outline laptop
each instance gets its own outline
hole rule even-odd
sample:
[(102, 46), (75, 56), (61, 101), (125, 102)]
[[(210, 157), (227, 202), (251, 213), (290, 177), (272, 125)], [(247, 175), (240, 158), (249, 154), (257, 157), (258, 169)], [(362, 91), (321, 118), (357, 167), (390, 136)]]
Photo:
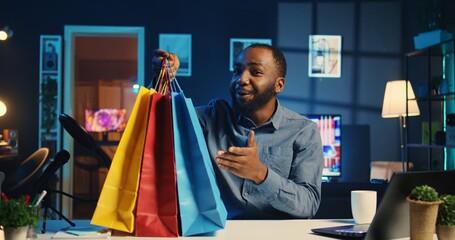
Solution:
[(322, 228), (315, 228), (311, 230), (317, 234), (338, 238), (361, 239), (369, 240), (380, 239), (388, 239), (410, 237), (410, 232), (409, 205), (406, 198), (415, 186), (426, 184), (433, 187), (440, 194), (455, 194), (455, 187), (452, 186), (455, 181), (455, 171), (433, 171), (429, 172), (401, 172), (395, 173), (392, 177), (381, 201), (374, 218), (371, 224), (350, 225)]

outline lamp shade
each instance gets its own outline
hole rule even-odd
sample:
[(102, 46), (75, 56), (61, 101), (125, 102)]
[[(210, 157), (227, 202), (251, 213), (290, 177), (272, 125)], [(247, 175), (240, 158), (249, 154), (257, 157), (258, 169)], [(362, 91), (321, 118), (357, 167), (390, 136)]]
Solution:
[(415, 116), (420, 115), (420, 112), (417, 103), (415, 99), (415, 95), (411, 85), (409, 81), (403, 80), (395, 80), (387, 82), (384, 97), (382, 111), (382, 118), (391, 118), (395, 117), (406, 116), (406, 85), (407, 83), (408, 95), (408, 99), (413, 99), (408, 101), (408, 109), (407, 116)]

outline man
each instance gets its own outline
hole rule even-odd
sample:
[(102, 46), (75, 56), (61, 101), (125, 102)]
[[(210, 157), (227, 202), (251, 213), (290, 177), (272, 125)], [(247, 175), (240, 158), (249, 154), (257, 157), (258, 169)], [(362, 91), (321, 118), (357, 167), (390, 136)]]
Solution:
[[(214, 166), (223, 200), (227, 208), (229, 219), (259, 219), (304, 218), (312, 217), (317, 211), (321, 197), (321, 180), (323, 159), (320, 135), (317, 124), (308, 119), (281, 106), (276, 97), (285, 87), (286, 61), (281, 51), (269, 45), (261, 44), (253, 44), (240, 53), (235, 62), (234, 71), (230, 86), (232, 106), (227, 102), (219, 99), (212, 100), (207, 106), (197, 107), (197, 112)], [(172, 62), (174, 72), (178, 69), (179, 63), (176, 55), (157, 50), (155, 62), (166, 57)]]

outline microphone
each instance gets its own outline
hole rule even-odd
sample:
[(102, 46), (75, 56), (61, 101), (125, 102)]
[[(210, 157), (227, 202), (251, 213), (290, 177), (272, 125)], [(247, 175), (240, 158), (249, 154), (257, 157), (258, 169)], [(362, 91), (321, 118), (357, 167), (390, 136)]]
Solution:
[(36, 185), (38, 189), (39, 187), (39, 191), (44, 190), (49, 181), (49, 180), (54, 174), (54, 173), (70, 160), (70, 156), (69, 152), (65, 150), (60, 150), (55, 156), (53, 161), (49, 163), (49, 164), (43, 172), (39, 179), (37, 180)]

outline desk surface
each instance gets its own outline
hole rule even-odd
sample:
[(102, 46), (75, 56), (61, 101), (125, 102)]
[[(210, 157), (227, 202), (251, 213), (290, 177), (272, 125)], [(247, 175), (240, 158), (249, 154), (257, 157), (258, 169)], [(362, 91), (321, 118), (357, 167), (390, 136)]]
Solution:
[[(332, 238), (316, 235), (311, 232), (311, 228), (327, 227), (353, 224), (353, 220), (339, 219), (314, 219), (310, 220), (229, 220), (226, 224), (225, 229), (218, 231), (212, 236), (186, 237), (190, 239), (197, 240), (221, 239), (224, 240), (251, 240), (258, 239), (265, 240), (270, 239), (277, 240), (302, 240), (335, 239)], [(47, 223), (47, 234), (38, 234), (38, 239), (51, 239), (54, 233), (60, 229), (69, 226), (64, 220), (49, 220)], [(137, 238), (131, 237), (114, 236), (110, 239), (157, 239), (168, 240), (171, 238), (153, 238), (139, 237)], [(76, 226), (87, 226), (90, 222), (87, 220), (75, 220)]]

